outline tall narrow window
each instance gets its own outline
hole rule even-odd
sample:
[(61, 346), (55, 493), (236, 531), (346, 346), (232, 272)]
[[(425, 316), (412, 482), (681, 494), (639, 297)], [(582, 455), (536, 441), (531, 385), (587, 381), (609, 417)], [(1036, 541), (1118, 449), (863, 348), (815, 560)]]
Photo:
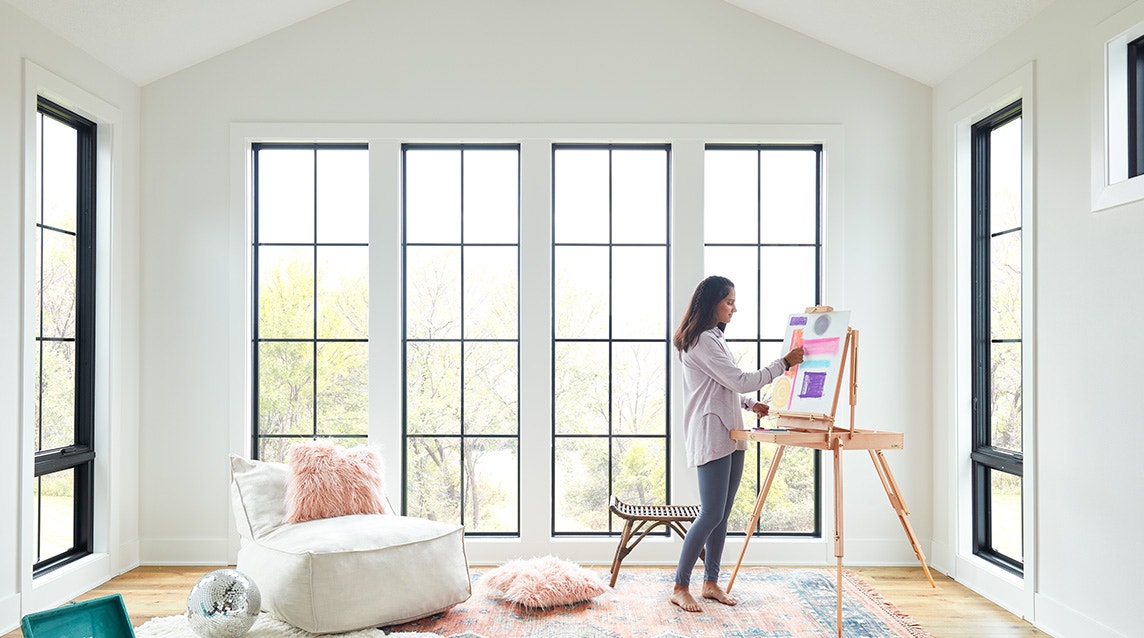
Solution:
[[(735, 284), (737, 312), (725, 331), (728, 343), (741, 369), (756, 370), (779, 357), (788, 315), (821, 303), (821, 146), (708, 146), (705, 152), (704, 261), (706, 274), (726, 276)], [(818, 452), (807, 448), (792, 447), (785, 452), (756, 532), (789, 535), (820, 535)], [(728, 526), (733, 531), (747, 528), (758, 492), (776, 446), (760, 443), (748, 447), (744, 476)], [(770, 385), (758, 392), (757, 401), (770, 402)], [(749, 427), (758, 425), (755, 415), (743, 413)]]
[(34, 575), (39, 575), (93, 552), (95, 294), (95, 243), (96, 124), (40, 97), (36, 118), (37, 153), (36, 180), (39, 202), (35, 230), (36, 302), (34, 451)]
[(368, 265), (369, 261), (368, 152), (364, 145), (292, 145), (254, 144), (252, 161), (254, 185), (252, 249), (253, 295), (253, 453), (256, 458), (282, 462), (291, 443), (324, 438), (344, 447), (366, 442), (368, 434)]
[(974, 553), (1019, 574), (1023, 570), (1022, 463), (1022, 163), (1021, 102), (1017, 101), (975, 124), (972, 129), (973, 202), (972, 243), (972, 333), (973, 449), (971, 455), (973, 474)]
[(403, 145), (404, 367), (405, 510), (408, 515), (465, 524), (467, 534), (512, 535), (519, 534), (519, 190), (520, 156), (519, 146), (448, 145)]
[(669, 288), (668, 202), (669, 146), (598, 146), (555, 145), (553, 153), (554, 238), (553, 327), (553, 533), (558, 534), (615, 533), (620, 525), (608, 515), (609, 494), (635, 504), (668, 502), (668, 424)]

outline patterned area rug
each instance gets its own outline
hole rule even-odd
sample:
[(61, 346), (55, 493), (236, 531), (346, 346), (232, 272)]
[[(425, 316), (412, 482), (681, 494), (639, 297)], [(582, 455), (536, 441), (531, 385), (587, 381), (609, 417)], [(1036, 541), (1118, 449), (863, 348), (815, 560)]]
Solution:
[[(622, 570), (615, 588), (588, 602), (543, 610), (533, 610), (487, 598), (479, 581), (485, 570), (473, 570), (474, 592), (470, 599), (447, 612), (407, 624), (385, 628), (386, 632), (429, 632), (452, 638), (501, 638), (505, 637), (550, 638), (601, 638), (774, 637), (837, 636), (835, 571), (831, 569), (789, 569), (753, 567), (740, 569), (732, 593), (739, 601), (734, 608), (701, 599), (702, 612), (687, 613), (668, 602), (675, 570), (632, 568)], [(843, 635), (849, 638), (927, 638), (931, 635), (886, 600), (856, 573), (843, 571)], [(597, 571), (607, 584), (606, 568)], [(693, 593), (699, 593), (698, 579), (692, 585)]]
[[(184, 614), (172, 616), (154, 618), (134, 629), (135, 638), (203, 638), (192, 630)], [(247, 633), (243, 634), (242, 638), (318, 638), (315, 635), (276, 619), (266, 613), (261, 613)], [(339, 634), (334, 634), (340, 638), (441, 638), (435, 633), (386, 633), (377, 629), (367, 629), (359, 631)]]

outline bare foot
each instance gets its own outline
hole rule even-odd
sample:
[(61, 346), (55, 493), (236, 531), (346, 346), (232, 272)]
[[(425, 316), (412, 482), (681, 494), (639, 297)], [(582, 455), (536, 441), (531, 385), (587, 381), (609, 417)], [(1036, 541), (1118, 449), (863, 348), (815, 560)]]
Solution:
[(726, 605), (733, 606), (737, 604), (737, 600), (724, 592), (716, 582), (710, 581), (704, 581), (702, 592), (702, 598), (711, 599)]
[(670, 599), (670, 602), (676, 605), (682, 609), (689, 612), (700, 612), (701, 608), (697, 602), (690, 593), (689, 589), (685, 586), (676, 584)]

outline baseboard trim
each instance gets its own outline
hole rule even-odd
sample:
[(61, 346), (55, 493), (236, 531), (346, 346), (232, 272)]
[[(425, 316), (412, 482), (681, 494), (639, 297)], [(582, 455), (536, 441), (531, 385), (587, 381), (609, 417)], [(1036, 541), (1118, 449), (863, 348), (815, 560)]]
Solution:
[[(843, 564), (851, 563), (855, 565), (880, 566), (898, 566), (921, 565), (907, 537), (903, 533), (900, 538), (878, 539), (848, 538), (844, 539), (844, 551)], [(919, 540), (919, 546), (927, 558), (928, 566), (928, 553), (923, 543)], [(831, 555), (829, 559), (834, 561), (832, 541), (829, 545)]]
[(227, 538), (209, 539), (191, 538), (189, 539), (152, 539), (141, 541), (139, 551), (139, 563), (143, 565), (152, 565), (223, 566), (227, 565), (228, 549), (229, 542)]
[(1035, 620), (1033, 624), (1044, 632), (1054, 636), (1082, 636), (1086, 638), (1128, 638), (1128, 634), (1120, 633), (1096, 620), (1086, 616), (1044, 594), (1037, 593), (1034, 600), (1035, 610)]

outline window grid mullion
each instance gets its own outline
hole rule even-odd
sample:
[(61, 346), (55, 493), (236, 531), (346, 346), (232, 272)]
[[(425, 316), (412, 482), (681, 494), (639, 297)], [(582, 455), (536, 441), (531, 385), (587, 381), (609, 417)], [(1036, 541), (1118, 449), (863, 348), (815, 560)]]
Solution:
[[(607, 353), (608, 401), (608, 435), (606, 440), (607, 448), (607, 482), (609, 494), (613, 493), (614, 479), (614, 460), (615, 408), (613, 403), (614, 393), (614, 352), (615, 348), (614, 331), (614, 274), (615, 256), (614, 233), (614, 149), (608, 149), (608, 156), (608, 263), (608, 348)], [(608, 515), (608, 533), (613, 533), (614, 516)]]
[(318, 149), (314, 148), (312, 152), (313, 156), (312, 180), (313, 186), (312, 200), (313, 221), (312, 225), (313, 241), (312, 305), (313, 309), (312, 324), (312, 377), (311, 381), (312, 385), (311, 407), (312, 417), (312, 434), (316, 439), (318, 434), (318, 319), (320, 312), (318, 305), (318, 270), (319, 266), (318, 257), (318, 200), (319, 196), (318, 163)]
[(465, 290), (465, 247), (465, 170), (466, 150), (462, 147), (459, 153), (460, 182), (458, 207), (460, 214), (459, 224), (460, 242), (459, 246), (460, 282), (460, 331), (461, 335), (460, 346), (460, 412), (459, 463), (461, 524), (465, 523), (467, 510), (467, 480), (465, 469), (466, 436), (467, 432), (465, 377), (466, 373), (466, 348), (465, 311), (466, 307)]
[[(44, 304), (43, 269), (45, 265), (45, 239), (43, 205), (45, 198), (44, 182), (46, 153), (41, 150), (39, 157), (40, 161), (39, 172), (39, 209), (36, 211), (40, 222), (37, 232), (39, 237), (38, 271), (39, 275), (37, 284), (39, 289), (38, 320), (37, 330), (39, 339), (38, 348), (39, 352), (37, 385), (38, 405), (43, 406), (43, 373), (44, 351)], [(36, 450), (42, 449), (43, 443), (43, 422), (42, 409), (37, 415), (37, 433)], [(41, 147), (45, 138), (44, 114), (38, 113), (39, 138)], [(37, 529), (41, 529), (42, 513), (38, 507), (37, 512), (38, 519)], [(39, 535), (36, 537), (37, 547), (36, 557), (39, 558)]]

